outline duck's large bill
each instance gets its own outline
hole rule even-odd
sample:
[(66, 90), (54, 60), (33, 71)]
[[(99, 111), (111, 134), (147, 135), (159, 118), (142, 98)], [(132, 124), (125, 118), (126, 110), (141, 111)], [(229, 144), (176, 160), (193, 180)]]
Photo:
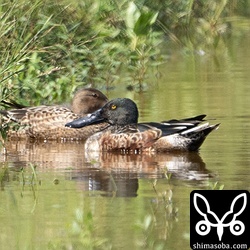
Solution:
[(81, 118), (72, 121), (64, 125), (67, 127), (74, 128), (80, 128), (96, 123), (100, 122), (104, 120), (101, 116), (101, 108), (93, 113)]

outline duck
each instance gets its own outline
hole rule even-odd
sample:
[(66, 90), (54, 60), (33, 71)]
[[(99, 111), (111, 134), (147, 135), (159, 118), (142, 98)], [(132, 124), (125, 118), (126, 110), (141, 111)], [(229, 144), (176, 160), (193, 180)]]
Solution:
[(78, 131), (65, 127), (65, 121), (69, 122), (75, 119), (85, 116), (89, 113), (92, 113), (102, 107), (106, 103), (108, 102), (108, 98), (100, 91), (94, 88), (84, 88), (78, 90), (73, 96), (71, 107), (57, 105), (49, 106), (44, 105), (27, 107), (12, 101), (13, 102), (1, 101), (2, 105), (7, 106), (12, 109), (8, 110), (0, 110), (0, 114), (5, 118), (2, 127), (7, 126), (11, 128), (7, 133), (8, 138), (17, 140), (31, 138), (37, 140), (84, 140), (96, 131), (100, 130), (100, 124), (96, 129), (96, 126), (85, 128)]
[(203, 119), (207, 116), (205, 115), (200, 115), (193, 117), (181, 119), (175, 119), (159, 122), (152, 122), (138, 123), (139, 112), (136, 103), (130, 99), (126, 98), (117, 98), (108, 102), (101, 108), (85, 117), (82, 117), (66, 124), (65, 126), (71, 128), (80, 129), (84, 127), (92, 126), (93, 124), (100, 125), (104, 123), (107, 125), (105, 129), (102, 129), (88, 138), (85, 143), (85, 150), (94, 151), (110, 151), (131, 152), (138, 153), (147, 151), (152, 152), (177, 151), (198, 151), (206, 138), (212, 131), (217, 129), (220, 124), (211, 125)]

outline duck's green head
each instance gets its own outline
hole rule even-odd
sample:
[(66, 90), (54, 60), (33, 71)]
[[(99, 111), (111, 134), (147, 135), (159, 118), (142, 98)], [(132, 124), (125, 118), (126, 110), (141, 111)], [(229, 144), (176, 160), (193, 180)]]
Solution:
[(67, 127), (78, 128), (79, 128), (92, 124), (94, 124), (102, 122), (106, 122), (112, 124), (110, 125), (126, 126), (124, 125), (134, 124), (138, 122), (138, 115), (139, 117), (137, 106), (131, 99), (125, 98), (118, 98), (112, 100), (105, 104), (102, 108), (87, 116), (76, 120), (66, 124)]

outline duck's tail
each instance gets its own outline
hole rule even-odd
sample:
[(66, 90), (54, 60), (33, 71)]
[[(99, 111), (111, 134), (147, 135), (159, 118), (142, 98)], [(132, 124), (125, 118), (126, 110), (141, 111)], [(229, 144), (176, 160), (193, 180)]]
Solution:
[(202, 144), (206, 138), (208, 134), (209, 134), (214, 130), (218, 129), (218, 128), (220, 124), (210, 125), (207, 123), (205, 123), (200, 125), (184, 131), (180, 133), (180, 135), (185, 137), (190, 140), (189, 141), (188, 146), (188, 150), (193, 151), (197, 151)]

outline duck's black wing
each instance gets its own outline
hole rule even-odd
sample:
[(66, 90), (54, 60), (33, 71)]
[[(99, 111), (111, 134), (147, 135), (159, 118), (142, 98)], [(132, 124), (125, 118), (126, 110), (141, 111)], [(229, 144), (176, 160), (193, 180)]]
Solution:
[(168, 121), (163, 121), (159, 123), (155, 122), (141, 123), (138, 124), (138, 130), (142, 132), (147, 130), (150, 129), (160, 129), (162, 132), (162, 136), (165, 136), (170, 135), (176, 133), (181, 133), (188, 130), (198, 126), (199, 125), (205, 121), (204, 118), (207, 116), (205, 115), (200, 115), (195, 117), (180, 119), (181, 120), (176, 119), (166, 120)]

